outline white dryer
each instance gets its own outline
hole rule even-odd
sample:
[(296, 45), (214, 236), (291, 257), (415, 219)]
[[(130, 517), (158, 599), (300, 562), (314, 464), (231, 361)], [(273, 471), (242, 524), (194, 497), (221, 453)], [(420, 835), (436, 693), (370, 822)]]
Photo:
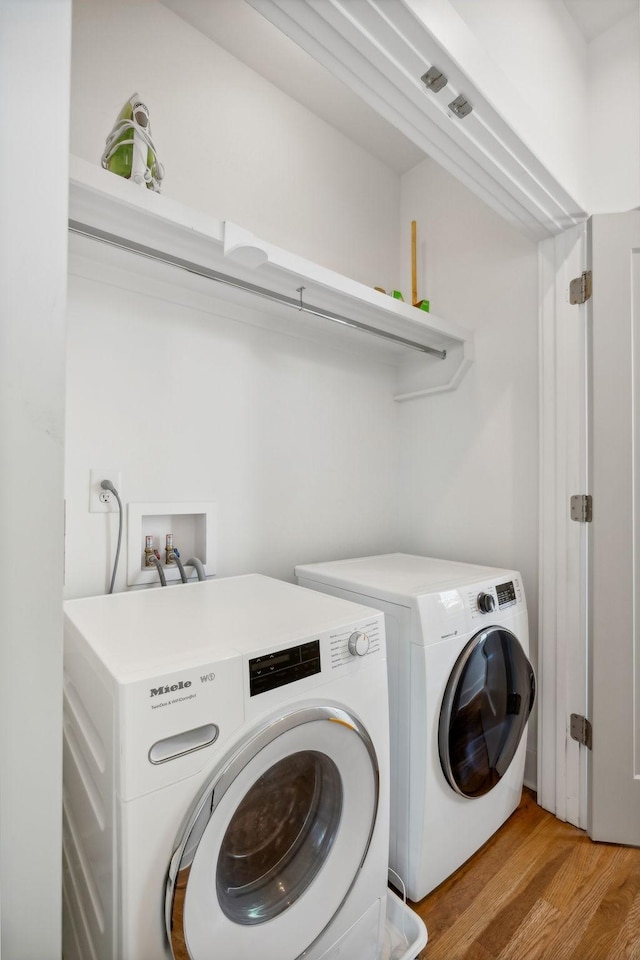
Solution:
[(410, 900), (418, 901), (461, 866), (495, 832), (517, 807), (522, 793), (526, 745), (526, 725), (535, 697), (535, 677), (528, 659), (528, 625), (525, 595), (519, 572), (402, 554), (379, 556), (295, 567), (299, 584), (383, 610), (385, 614), (389, 681), (391, 741), (391, 813), (390, 866), (404, 879)]
[(384, 619), (380, 612), (261, 576), (249, 576), (70, 601), (65, 604), (64, 960), (248, 960), (316, 960), (343, 957), (378, 960), (382, 952), (387, 896), (389, 756)]

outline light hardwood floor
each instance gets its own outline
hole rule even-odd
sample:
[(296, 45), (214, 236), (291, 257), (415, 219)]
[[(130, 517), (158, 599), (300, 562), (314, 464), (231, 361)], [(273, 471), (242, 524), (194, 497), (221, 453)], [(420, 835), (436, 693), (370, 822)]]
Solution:
[(526, 789), (519, 807), (506, 824), (470, 861), (422, 901), (411, 905), (427, 923), (429, 942), (419, 956), (422, 960), (640, 960), (640, 849), (593, 843), (583, 831), (559, 821), (537, 805), (533, 794)]

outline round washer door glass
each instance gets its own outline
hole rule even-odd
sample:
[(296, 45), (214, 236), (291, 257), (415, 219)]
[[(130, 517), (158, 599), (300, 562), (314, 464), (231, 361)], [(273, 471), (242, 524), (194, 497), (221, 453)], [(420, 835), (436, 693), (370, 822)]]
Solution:
[(267, 770), (250, 789), (238, 806), (225, 833), (219, 853), (216, 874), (217, 895), (220, 907), (228, 918), (240, 924), (259, 924), (280, 914), (294, 903), (312, 883), (328, 856), (340, 821), (343, 797), (341, 778), (336, 764), (328, 755), (307, 750), (284, 757)]
[(209, 960), (213, 957), (244, 959), (258, 952), (262, 960), (282, 960), (284, 943), (288, 957), (300, 957), (318, 940), (346, 901), (366, 858), (377, 819), (379, 795), (379, 772), (375, 748), (366, 730), (356, 718), (335, 706), (300, 707), (264, 725), (250, 736), (213, 773), (195, 806), (170, 864), (165, 906), (167, 931), (174, 960)]
[(450, 676), (443, 700), (439, 726), (439, 749), (442, 768), (451, 787), (463, 797), (475, 798), (485, 795), (501, 780), (512, 762), (525, 730), (535, 697), (535, 683), (533, 669), (516, 636), (505, 628), (493, 626), (474, 636), (462, 651)]

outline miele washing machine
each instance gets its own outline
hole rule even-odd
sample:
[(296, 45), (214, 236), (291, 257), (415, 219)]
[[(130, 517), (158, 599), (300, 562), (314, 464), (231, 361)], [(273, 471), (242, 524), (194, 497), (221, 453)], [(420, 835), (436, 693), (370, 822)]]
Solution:
[(342, 598), (367, 604), (385, 612), (391, 728), (391, 813), (390, 866), (404, 880), (410, 900), (418, 901), (448, 877), (490, 838), (518, 806), (522, 792), (526, 745), (526, 726), (535, 698), (535, 678), (528, 656), (528, 622), (524, 589), (519, 572), (397, 553), (357, 559), (297, 566), (296, 573), (299, 584)]
[(389, 754), (384, 615), (369, 608), (258, 575), (247, 576), (68, 601), (65, 605), (64, 960), (248, 960), (329, 960), (346, 957), (373, 960), (381, 958), (386, 913), (389, 809)]

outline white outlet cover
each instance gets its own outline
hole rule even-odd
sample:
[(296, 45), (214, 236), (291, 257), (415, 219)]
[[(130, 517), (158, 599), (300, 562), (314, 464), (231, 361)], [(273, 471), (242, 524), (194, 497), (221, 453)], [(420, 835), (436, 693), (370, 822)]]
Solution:
[(118, 512), (118, 504), (114, 495), (110, 493), (110, 502), (101, 502), (100, 495), (105, 492), (101, 486), (101, 482), (106, 479), (112, 482), (122, 501), (121, 476), (121, 472), (115, 468), (98, 468), (90, 470), (89, 512), (106, 513)]

